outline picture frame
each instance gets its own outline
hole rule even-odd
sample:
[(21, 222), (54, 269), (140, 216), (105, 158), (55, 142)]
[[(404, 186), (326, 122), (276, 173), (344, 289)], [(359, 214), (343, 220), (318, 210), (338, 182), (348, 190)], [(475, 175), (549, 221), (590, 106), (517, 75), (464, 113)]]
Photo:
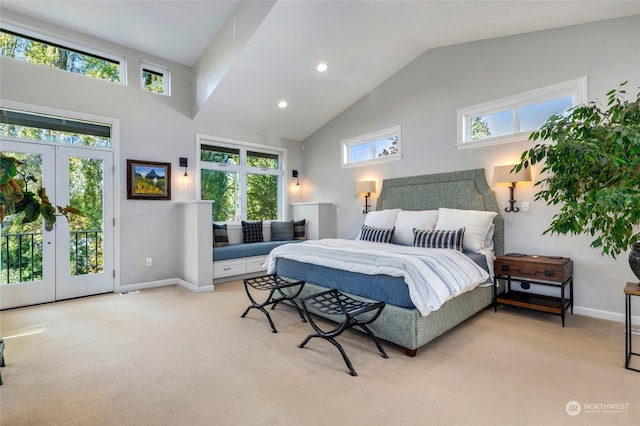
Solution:
[(171, 200), (171, 163), (127, 159), (127, 199), (160, 200)]

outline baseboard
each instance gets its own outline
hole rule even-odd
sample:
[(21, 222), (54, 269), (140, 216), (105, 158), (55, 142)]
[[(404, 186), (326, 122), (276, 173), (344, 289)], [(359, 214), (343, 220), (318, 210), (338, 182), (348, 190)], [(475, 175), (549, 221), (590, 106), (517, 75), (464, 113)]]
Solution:
[(193, 284), (188, 282), (181, 279), (177, 279), (179, 285), (193, 292), (198, 293), (203, 293), (210, 292), (214, 291), (214, 285), (212, 284), (207, 286), (201, 287), (199, 287)]
[[(576, 314), (602, 319), (625, 323), (625, 317), (624, 313), (619, 313), (608, 311), (606, 311), (589, 308), (574, 306), (574, 313)], [(633, 315), (632, 318), (632, 324), (640, 324), (640, 316)]]
[(201, 287), (196, 286), (188, 282), (178, 278), (172, 278), (170, 279), (160, 280), (148, 282), (138, 283), (120, 286), (120, 292), (124, 292), (159, 287), (173, 285), (179, 285), (193, 292), (197, 293), (201, 293), (214, 291), (214, 286), (213, 284), (209, 286)]

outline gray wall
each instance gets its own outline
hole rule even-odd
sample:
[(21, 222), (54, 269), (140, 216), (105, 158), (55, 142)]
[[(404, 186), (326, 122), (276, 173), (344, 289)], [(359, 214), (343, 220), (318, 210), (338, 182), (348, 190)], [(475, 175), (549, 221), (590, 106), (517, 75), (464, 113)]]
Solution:
[[(588, 98), (604, 100), (606, 92), (627, 79), (632, 94), (640, 84), (640, 16), (625, 18), (446, 47), (428, 51), (334, 119), (303, 142), (303, 201), (331, 201), (338, 206), (338, 237), (354, 238), (364, 218), (361, 214), (363, 199), (354, 195), (355, 181), (375, 179), (380, 189), (382, 179), (485, 167), (491, 185), (494, 165), (514, 163), (531, 144), (524, 142), (465, 150), (455, 150), (457, 109), (584, 76), (588, 77)], [(589, 247), (590, 239), (584, 236), (574, 237), (541, 236), (556, 210), (534, 200), (533, 184), (519, 184), (516, 190), (516, 200), (531, 202), (531, 213), (504, 213), (507, 251), (571, 256), (575, 264), (576, 311), (584, 314), (621, 320), (624, 309), (622, 290), (626, 282), (634, 279), (624, 253), (617, 261), (604, 257)], [(340, 140), (397, 125), (402, 124), (402, 159), (373, 167), (340, 169)], [(508, 206), (508, 188), (500, 186), (494, 188), (500, 207)]]
[[(195, 200), (195, 137), (196, 133), (288, 148), (288, 167), (300, 169), (301, 159), (300, 142), (253, 134), (237, 129), (215, 127), (191, 119), (194, 88), (191, 68), (41, 22), (3, 9), (3, 18), (64, 38), (127, 57), (129, 86), (118, 85), (58, 70), (1, 57), (0, 99), (9, 100), (120, 119), (120, 138), (119, 157), (115, 162), (119, 166), (120, 180), (116, 184), (119, 191), (119, 210), (116, 215), (120, 228), (120, 243), (116, 249), (120, 258), (119, 282), (121, 286), (173, 279), (178, 278), (177, 210), (175, 201)], [(170, 162), (174, 171), (171, 201), (126, 200), (126, 163), (127, 159)], [(138, 86), (139, 64), (142, 60), (170, 67), (172, 75), (172, 96), (168, 97), (143, 91)], [(188, 157), (190, 166), (188, 173), (192, 177), (188, 187), (184, 188), (181, 182), (178, 164), (179, 157)], [(144, 267), (144, 257), (153, 257), (153, 267)], [(295, 202), (293, 195), (289, 200)]]

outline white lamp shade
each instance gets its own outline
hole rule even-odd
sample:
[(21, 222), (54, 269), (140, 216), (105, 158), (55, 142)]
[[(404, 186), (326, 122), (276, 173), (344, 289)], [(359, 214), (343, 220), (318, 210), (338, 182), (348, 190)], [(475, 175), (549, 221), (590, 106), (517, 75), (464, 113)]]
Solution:
[(520, 171), (516, 173), (511, 171), (515, 165), (506, 165), (502, 166), (496, 166), (494, 169), (494, 183), (498, 184), (501, 183), (528, 182), (532, 180), (531, 175), (531, 169), (528, 167), (523, 167)]
[(356, 192), (355, 190), (356, 195), (371, 193), (375, 193), (376, 191), (376, 182), (374, 181), (360, 181), (356, 183)]

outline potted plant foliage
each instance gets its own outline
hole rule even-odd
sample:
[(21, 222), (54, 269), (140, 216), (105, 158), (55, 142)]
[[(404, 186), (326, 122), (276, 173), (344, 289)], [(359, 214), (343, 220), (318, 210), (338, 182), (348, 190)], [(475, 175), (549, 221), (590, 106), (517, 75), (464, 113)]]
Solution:
[(549, 227), (543, 234), (589, 234), (594, 238), (591, 246), (614, 258), (632, 247), (629, 259), (632, 270), (640, 280), (640, 238), (640, 92), (633, 101), (625, 98), (624, 82), (618, 88), (608, 92), (606, 107), (595, 101), (574, 107), (565, 115), (552, 115), (541, 128), (530, 135), (530, 140), (539, 143), (522, 154), (520, 163), (515, 166), (514, 171), (539, 163), (544, 163), (540, 172), (542, 177), (535, 185), (541, 187), (534, 200), (543, 200), (549, 205), (560, 205), (560, 212), (555, 215)]
[(69, 214), (82, 214), (79, 210), (69, 206), (64, 207), (52, 205), (46, 193), (46, 189), (41, 187), (37, 189), (37, 194), (29, 190), (29, 185), (36, 182), (35, 177), (25, 174), (19, 173), (18, 168), (23, 163), (13, 157), (0, 153), (0, 223), (6, 216), (23, 213), (22, 223), (27, 223), (35, 221), (42, 216), (45, 222), (45, 230), (51, 231), (55, 223), (57, 216), (61, 215), (69, 218)]

